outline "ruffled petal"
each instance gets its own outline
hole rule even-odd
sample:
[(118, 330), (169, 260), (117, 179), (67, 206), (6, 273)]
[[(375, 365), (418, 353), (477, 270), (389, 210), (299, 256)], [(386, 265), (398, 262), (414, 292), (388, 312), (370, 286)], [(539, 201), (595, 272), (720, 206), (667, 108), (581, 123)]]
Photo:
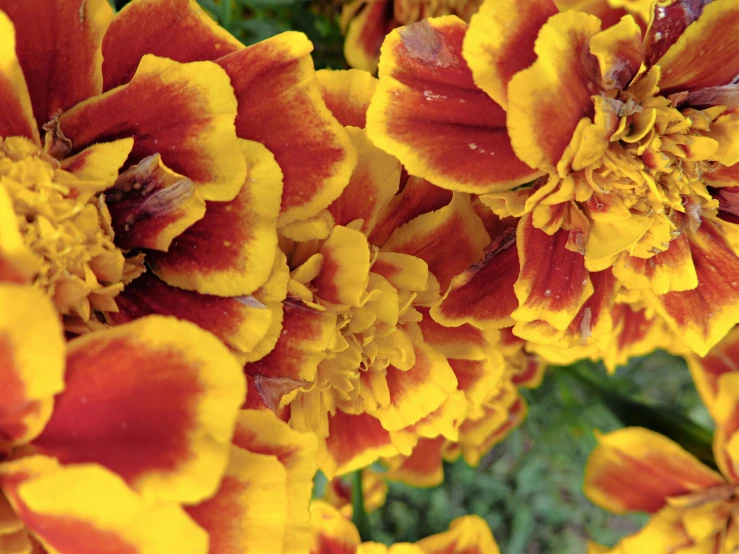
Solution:
[(419, 323), (425, 342), (448, 358), (467, 360), (484, 360), (488, 355), (488, 348), (489, 344), (482, 332), (471, 325), (465, 324), (455, 327), (442, 326), (428, 315), (428, 310), (422, 309), (423, 318)]
[(346, 225), (357, 219), (362, 219), (361, 231), (366, 234), (375, 226), (380, 212), (390, 201), (398, 191), (402, 167), (396, 159), (373, 145), (363, 130), (348, 126), (347, 131), (358, 154), (358, 161), (348, 185), (337, 200), (329, 206), (328, 211), (333, 215), (336, 225)]
[(414, 487), (432, 487), (441, 484), (444, 479), (442, 449), (446, 440), (442, 435), (435, 438), (420, 438), (409, 457), (400, 456), (387, 460), (387, 476), (390, 480), (402, 482)]
[(717, 222), (704, 219), (698, 231), (689, 237), (690, 246), (698, 282), (697, 288), (682, 292), (672, 292), (662, 295), (656, 295), (649, 291), (644, 292), (646, 298), (655, 309), (667, 322), (681, 341), (699, 355), (705, 355), (735, 324), (739, 323), (739, 260), (724, 236)]
[(148, 54), (141, 61), (132, 80), (127, 84), (80, 103), (59, 117), (59, 129), (55, 135), (63, 134), (64, 141), (56, 137), (51, 151), (59, 157), (78, 152), (93, 143), (132, 136), (135, 140), (129, 163), (135, 163), (158, 152), (168, 168), (191, 179), (204, 200), (232, 200), (244, 182), (246, 167), (234, 130), (234, 121), (237, 105), (228, 76), (212, 62), (197, 62), (182, 64)]
[(223, 58), (217, 61), (229, 74), (239, 105), (236, 127), (238, 136), (264, 144), (274, 155), (284, 175), (284, 191), (279, 223), (283, 225), (315, 216), (339, 196), (348, 183), (357, 159), (355, 151), (345, 131), (332, 115), (321, 98), (321, 91), (315, 76), (311, 55), (312, 45), (305, 35), (295, 32), (286, 32)]
[(252, 296), (230, 297), (220, 297), (193, 292), (169, 286), (148, 271), (130, 284), (115, 298), (119, 311), (105, 314), (110, 323), (118, 325), (150, 315), (161, 315), (170, 316), (189, 321), (212, 333), (234, 351), (246, 354), (252, 352), (260, 341), (264, 339), (269, 331), (274, 318), (273, 312), (264, 304)]
[(444, 554), (448, 552), (454, 552), (468, 554), (499, 554), (500, 550), (487, 523), (479, 515), (469, 515), (455, 518), (450, 525), (449, 531), (430, 536), (415, 543), (427, 554)]
[[(120, 169), (126, 161), (133, 147), (134, 142), (133, 138), (125, 138), (116, 141), (94, 144), (84, 150), (78, 154), (64, 159), (60, 164), (61, 168), (71, 173), (81, 180), (85, 181), (100, 182), (106, 189), (118, 179)], [(79, 183), (71, 186), (79, 187)]]
[(480, 329), (501, 328), (513, 325), (514, 321), (511, 315), (520, 305), (513, 289), (520, 272), (517, 250), (512, 235), (498, 244), (494, 243), (487, 248), (483, 259), (452, 280), (451, 287), (440, 304), (431, 308), (431, 316), (437, 321), (447, 326), (457, 326), (468, 323)]
[(469, 28), (464, 38), (463, 53), (472, 72), (475, 84), (484, 91), (499, 104), (505, 108), (507, 104), (507, 91), (508, 83), (517, 72), (530, 66), (536, 59), (534, 44), (540, 29), (550, 17), (558, 13), (557, 7), (552, 0), (536, 0), (521, 3), (515, 0), (495, 1), (484, 2), (470, 21)]
[(377, 246), (382, 246), (396, 229), (419, 215), (437, 210), (450, 203), (453, 196), (452, 192), (438, 187), (423, 179), (405, 175), (405, 178), (401, 177), (401, 191), (381, 210), (376, 223), (369, 236), (370, 243)]
[(249, 295), (266, 282), (272, 270), (277, 244), (276, 223), (279, 211), (282, 188), (282, 173), (272, 154), (260, 143), (239, 140), (247, 168), (246, 180), (235, 198), (227, 202), (211, 202), (207, 204), (205, 216), (175, 239), (166, 252), (152, 252), (146, 257), (155, 273), (168, 284), (189, 290), (221, 296)]
[(136, 0), (129, 3), (118, 13), (105, 34), (102, 44), (103, 61), (102, 70), (105, 91), (129, 82), (134, 75), (143, 56), (149, 54), (168, 58), (181, 63), (196, 61), (212, 61), (243, 48), (242, 44), (205, 13), (195, 0)]
[(210, 539), (208, 553), (213, 554), (226, 554), (232, 552), (248, 554), (260, 554), (266, 552), (284, 553), (284, 532), (291, 523), (287, 515), (288, 490), (286, 470), (275, 457), (251, 452), (234, 446), (231, 450), (228, 465), (218, 490), (215, 495), (200, 504), (186, 508), (187, 513), (208, 533)]
[(329, 434), (324, 443), (319, 446), (319, 467), (329, 479), (336, 475), (342, 475), (369, 465), (382, 457), (391, 457), (399, 453), (398, 448), (394, 445), (390, 434), (375, 417), (366, 413), (358, 415), (354, 415), (339, 411), (329, 417)]
[(54, 306), (45, 295), (35, 288), (0, 283), (0, 385), (0, 452), (9, 447), (28, 442), (39, 434), (50, 417), (53, 405), (53, 397), (64, 388), (64, 355), (65, 347), (62, 326)]
[[(284, 314), (280, 336), (273, 350), (260, 360), (247, 364), (244, 369), (248, 375), (255, 376), (259, 375), (266, 378), (287, 379), (294, 382), (293, 388), (315, 381), (318, 363), (325, 357), (325, 353), (333, 337), (336, 326), (336, 315), (326, 312), (321, 312), (297, 302), (285, 301), (283, 305)], [(272, 393), (279, 394), (276, 398), (278, 404), (281, 397), (287, 391), (274, 389), (278, 383), (265, 380), (261, 386), (258, 380), (257, 385), (262, 396), (270, 398)]]
[(677, 238), (671, 241), (668, 249), (647, 259), (634, 257), (624, 253), (619, 258), (613, 266), (613, 273), (627, 289), (651, 289), (655, 294), (660, 295), (674, 291), (685, 291), (695, 289), (698, 284), (698, 279), (692, 257), (688, 236), (684, 233)]
[[(287, 500), (287, 524), (284, 530), (283, 554), (294, 554), (304, 552), (309, 541), (310, 525), (310, 517), (307, 509), (312, 491), (312, 479), (316, 471), (316, 458), (317, 442), (314, 435), (295, 431), (274, 416), (270, 411), (242, 410), (238, 416), (233, 442), (235, 446), (250, 452), (276, 457), (279, 462), (286, 470)], [(263, 552), (268, 550), (262, 546)]]
[(241, 367), (216, 338), (192, 324), (168, 318), (152, 316), (115, 328), (86, 335), (71, 341), (68, 345), (65, 392), (56, 399), (52, 417), (43, 432), (34, 442), (39, 451), (57, 457), (63, 464), (95, 463), (105, 466), (124, 478), (131, 486), (148, 498), (195, 502), (214, 493), (225, 468), (238, 407), (245, 400), (246, 388)]
[(3, 107), (0, 117), (0, 137), (21, 136), (25, 137), (40, 145), (39, 132), (33, 114), (33, 109), (29, 92), (16, 52), (16, 39), (13, 24), (6, 14), (0, 11), (0, 62), (0, 101)]
[(319, 500), (315, 500), (310, 504), (311, 520), (313, 531), (313, 541), (309, 554), (356, 554), (361, 541), (357, 528), (351, 521), (340, 514), (338, 510), (326, 502)]
[(609, 90), (615, 89), (624, 90), (640, 69), (643, 57), (642, 46), (642, 33), (641, 29), (633, 17), (624, 17), (620, 22), (595, 35), (590, 42), (590, 53), (597, 58), (600, 71), (601, 83), (604, 89)]
[[(739, 35), (735, 32), (739, 24), (739, 5), (733, 0), (716, 0), (704, 6), (700, 16), (695, 22), (691, 23), (673, 44), (656, 63), (660, 66), (662, 77), (659, 85), (662, 94), (667, 95), (676, 92), (694, 91), (713, 86), (725, 85), (734, 82), (739, 72)], [(660, 13), (658, 7), (656, 13)]]
[(513, 153), (505, 125), (505, 111), (475, 84), (470, 70), (462, 55), (462, 42), (468, 26), (454, 15), (427, 20), (396, 30), (387, 36), (383, 45), (379, 74), (380, 81), (367, 115), (367, 127), (371, 140), (382, 149), (398, 157), (411, 174), (425, 178), (444, 188), (467, 192), (481, 193), (507, 189), (533, 179), (538, 173), (520, 161)]
[(521, 306), (511, 315), (518, 322), (545, 321), (556, 329), (563, 330), (569, 326), (587, 299), (592, 295), (594, 290), (589, 273), (585, 268), (583, 256), (566, 248), (569, 233), (562, 229), (551, 236), (533, 226), (530, 216), (526, 216), (518, 225), (517, 236), (517, 245), (521, 271), (514, 288)]
[[(418, 216), (392, 233), (383, 246), (381, 251), (410, 254), (427, 262), (430, 271), (437, 279), (442, 289), (446, 289), (453, 277), (483, 257), (483, 250), (490, 240), (484, 225), (473, 209), (469, 196), (459, 193), (455, 193), (451, 203), (437, 211)], [(444, 240), (451, 236), (455, 237), (454, 241)]]
[(62, 468), (52, 460), (38, 455), (3, 464), (0, 468), (0, 487), (4, 490), (26, 527), (51, 551), (61, 554), (75, 554), (81, 552), (104, 552), (114, 554), (153, 554), (165, 552), (176, 552), (184, 554), (205, 554), (208, 550), (208, 534), (191, 520), (180, 506), (170, 503), (152, 503), (130, 489), (123, 479), (107, 469), (95, 464), (81, 464)]
[(632, 427), (598, 436), (599, 444), (591, 454), (585, 472), (584, 492), (592, 502), (612, 512), (621, 514), (640, 511), (654, 514), (665, 505), (668, 497), (676, 496), (722, 484), (724, 480), (721, 475), (704, 466), (700, 461), (663, 435), (642, 428)]
[(594, 16), (577, 12), (566, 12), (554, 16), (542, 27), (535, 44), (537, 61), (528, 68), (517, 73), (510, 82), (508, 88), (508, 128), (513, 148), (517, 156), (530, 166), (553, 172), (570, 142), (581, 118), (593, 118), (594, 108), (591, 96), (597, 92), (598, 64), (597, 59), (589, 53), (590, 40), (600, 31), (600, 21)]
[(713, 447), (715, 460), (718, 466), (728, 479), (735, 482), (739, 479), (739, 372), (726, 372), (718, 378), (716, 395), (712, 397), (707, 405), (716, 423), (716, 428)]
[(311, 284), (315, 287), (317, 295), (322, 299), (332, 303), (353, 306), (360, 306), (366, 293), (369, 278), (371, 251), (365, 237), (361, 232), (342, 226), (336, 226), (321, 248), (320, 253), (322, 260), (320, 271)]
[(438, 408), (457, 387), (457, 378), (445, 357), (426, 344), (414, 339), (415, 363), (410, 369), (402, 371), (392, 366), (388, 367), (386, 376), (390, 397), (390, 404), (378, 409), (375, 415), (380, 421), (385, 429), (396, 431), (414, 424)]
[(739, 327), (734, 327), (726, 336), (703, 357), (692, 355), (686, 357), (696, 387), (710, 413), (714, 412), (714, 404), (719, 391), (719, 381), (722, 375), (729, 373), (739, 373)]
[[(144, 248), (165, 251), (169, 248), (173, 240), (196, 222), (202, 219), (206, 212), (206, 203), (199, 195), (193, 182), (189, 179), (172, 171), (163, 164), (159, 154), (153, 154), (122, 173), (115, 181), (115, 186), (106, 192), (106, 204), (111, 215), (116, 245), (124, 249)], [(71, 159), (77, 158), (99, 145), (93, 145)]]
[(74, 0), (32, 0), (25, 2), (1, 0), (0, 7), (13, 22), (16, 32), (18, 58), (28, 85), (35, 118), (40, 128), (61, 112), (103, 91), (101, 70), (102, 58), (100, 47), (105, 31), (113, 17), (113, 11), (107, 0), (87, 0), (82, 4)]
[(366, 113), (378, 83), (377, 79), (367, 72), (355, 69), (347, 70), (333, 70), (326, 69), (315, 72), (320, 87), (322, 98), (333, 115), (343, 126), (351, 126), (362, 128), (366, 127)]

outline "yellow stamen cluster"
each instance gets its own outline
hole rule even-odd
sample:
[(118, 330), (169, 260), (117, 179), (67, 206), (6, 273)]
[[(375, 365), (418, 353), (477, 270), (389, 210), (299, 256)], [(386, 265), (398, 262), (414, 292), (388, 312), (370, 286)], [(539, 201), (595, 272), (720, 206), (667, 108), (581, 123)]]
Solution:
[(587, 139), (588, 125), (579, 127), (575, 137), (581, 146), (574, 158), (573, 165), (577, 200), (590, 200), (587, 213), (595, 220), (614, 221), (632, 219), (632, 223), (643, 226), (644, 233), (629, 253), (640, 258), (647, 258), (667, 250), (671, 241), (679, 236), (686, 226), (691, 229), (697, 228), (703, 214), (713, 215), (718, 205), (711, 197), (701, 177), (716, 166), (722, 145), (721, 141), (711, 136), (712, 127), (727, 110), (722, 106), (699, 109), (679, 109), (673, 105), (673, 100), (660, 95), (658, 86), (659, 68), (655, 67), (626, 90), (617, 94), (616, 98), (602, 98), (596, 105), (595, 123), (590, 125), (592, 133), (599, 126), (607, 128), (609, 119), (619, 121), (616, 130), (610, 137), (605, 151), (590, 150), (592, 157), (590, 161), (582, 146)]
[(333, 413), (339, 408), (343, 411), (357, 414), (377, 409), (390, 404), (390, 395), (386, 379), (386, 369), (391, 365), (401, 370), (409, 370), (415, 363), (415, 350), (408, 325), (421, 320), (423, 315), (414, 306), (429, 305), (438, 298), (438, 286), (426, 268), (415, 286), (409, 283), (407, 289), (397, 288), (381, 275), (371, 271), (380, 254), (376, 248), (369, 245), (361, 232), (351, 229), (358, 251), (371, 249), (370, 271), (362, 277), (366, 280), (366, 287), (356, 305), (336, 304), (323, 299), (312, 282), (321, 270), (320, 242), (314, 241), (300, 244), (292, 259), (291, 281), (288, 286), (289, 293), (313, 308), (336, 316), (336, 326), (323, 360), (319, 364), (315, 381), (283, 399), (283, 403), (290, 402), (293, 425), (299, 429), (310, 430), (322, 436), (328, 436), (328, 413)]
[(114, 244), (110, 216), (100, 192), (100, 184), (83, 181), (71, 173), (62, 169), (59, 162), (22, 137), (10, 137), (0, 141), (0, 211), (4, 216), (0, 222), (0, 258), (15, 266), (15, 272), (51, 297), (61, 315), (76, 316), (87, 322), (93, 309), (116, 311), (114, 298), (123, 288), (124, 274), (129, 271), (123, 253)]

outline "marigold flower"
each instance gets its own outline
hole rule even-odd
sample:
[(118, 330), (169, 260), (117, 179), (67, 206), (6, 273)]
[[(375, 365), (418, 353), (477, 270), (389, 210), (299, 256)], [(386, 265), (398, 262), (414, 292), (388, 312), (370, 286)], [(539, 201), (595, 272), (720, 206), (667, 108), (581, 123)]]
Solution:
[[(497, 403), (506, 360), (495, 348), (497, 333), (488, 334), (469, 325), (451, 329), (435, 323), (428, 313), (455, 275), (480, 258), (490, 237), (475, 200), (465, 193), (451, 193), (405, 174), (396, 159), (371, 145), (364, 130), (365, 112), (377, 80), (363, 72), (355, 70), (344, 72), (320, 71), (318, 76), (327, 105), (346, 128), (360, 156), (350, 182), (339, 198), (317, 217), (283, 227), (281, 244), (290, 268), (281, 334), (272, 352), (244, 368), (253, 379), (247, 405), (275, 409), (296, 429), (315, 432), (321, 439), (319, 467), (330, 477), (364, 467), (377, 459), (409, 454), (418, 440), (440, 437), (456, 442), (462, 422), (468, 417), (483, 418), (486, 409), (500, 410), (502, 420), (509, 418), (507, 410)], [(456, 241), (444, 240), (454, 234)]]
[(713, 446), (715, 460), (721, 473), (711, 470), (678, 445), (663, 436), (641, 428), (627, 428), (600, 436), (599, 443), (589, 459), (585, 477), (585, 492), (593, 502), (614, 513), (645, 512), (652, 514), (651, 519), (641, 531), (620, 541), (611, 551), (617, 553), (649, 551), (692, 552), (703, 549), (730, 553), (739, 543), (735, 521), (736, 504), (735, 493), (739, 477), (739, 459), (736, 451), (739, 405), (739, 333), (735, 329), (705, 357), (689, 356), (691, 371), (702, 398), (716, 423)]
[[(622, 288), (640, 293), (634, 311), (646, 303), (691, 350), (704, 355), (739, 319), (739, 270), (732, 188), (736, 183), (739, 117), (733, 97), (739, 45), (734, 29), (739, 13), (732, 0), (692, 3), (678, 1), (654, 7), (646, 34), (630, 14), (603, 31), (599, 18), (577, 11), (560, 12), (550, 0), (532, 2), (486, 2), (468, 26), (454, 16), (434, 19), (392, 32), (383, 44), (379, 85), (368, 114), (368, 135), (379, 147), (398, 156), (409, 172), (450, 190), (474, 192), (499, 216), (520, 218), (514, 238), (503, 235), (467, 282), (457, 282), (434, 316), (444, 324), (472, 323), (482, 328), (514, 326), (514, 333), (534, 343), (561, 348), (590, 345), (614, 327), (612, 310)], [(478, 299), (477, 303), (455, 302), (455, 295)]]
[(352, 522), (340, 514), (331, 504), (318, 500), (311, 503), (313, 534), (313, 544), (309, 554), (441, 554), (451, 552), (463, 552), (467, 554), (499, 554), (499, 550), (488, 525), (483, 519), (475, 515), (461, 516), (452, 521), (448, 531), (427, 537), (415, 543), (397, 543), (388, 547), (379, 543), (361, 541), (358, 531)]

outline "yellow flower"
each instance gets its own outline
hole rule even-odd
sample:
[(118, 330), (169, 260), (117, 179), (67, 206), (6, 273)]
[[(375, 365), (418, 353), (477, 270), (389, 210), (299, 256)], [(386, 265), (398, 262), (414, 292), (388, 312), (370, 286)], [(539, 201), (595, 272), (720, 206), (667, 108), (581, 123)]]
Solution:
[(634, 552), (668, 552), (682, 553), (701, 551), (733, 552), (739, 545), (739, 535), (735, 522), (737, 510), (736, 491), (739, 484), (739, 458), (736, 450), (739, 406), (739, 335), (735, 329), (704, 358), (691, 357), (691, 369), (700, 393), (716, 424), (713, 445), (714, 458), (721, 473), (715, 472), (666, 437), (642, 428), (628, 428), (599, 436), (597, 445), (588, 462), (585, 478), (585, 492), (593, 502), (615, 513), (644, 512), (651, 514), (650, 520), (642, 530), (621, 540), (612, 550), (602, 550), (624, 554)]
[[(739, 39), (733, 31), (739, 16), (734, 0), (719, 0), (695, 7), (685, 0), (655, 5), (649, 12), (650, 26), (645, 32), (631, 14), (614, 23), (580, 11), (560, 11), (551, 0), (490, 2), (483, 4), (468, 26), (454, 16), (433, 19), (392, 32), (383, 44), (379, 84), (368, 113), (368, 134), (375, 144), (398, 157), (409, 172), (450, 190), (473, 192), (502, 219), (518, 218), (515, 236), (502, 234), (474, 275), (454, 284), (439, 311), (448, 311), (444, 323), (468, 322), (483, 328), (512, 326), (516, 335), (546, 347), (590, 346), (614, 329), (612, 311), (621, 289), (640, 293), (633, 309), (647, 305), (687, 347), (703, 355), (739, 320), (739, 232), (736, 203), (739, 121), (732, 82), (739, 71)], [(632, 13), (644, 14), (641, 2), (618, 3)], [(475, 303), (457, 301), (456, 297), (476, 299)]]
[(397, 543), (388, 547), (382, 544), (373, 542), (361, 542), (358, 531), (352, 522), (341, 514), (331, 505), (323, 501), (315, 500), (311, 504), (313, 535), (313, 544), (309, 554), (441, 554), (455, 552), (463, 552), (467, 554), (499, 554), (498, 546), (486, 522), (478, 516), (472, 515), (459, 517), (452, 521), (448, 531), (427, 537), (415, 543)]

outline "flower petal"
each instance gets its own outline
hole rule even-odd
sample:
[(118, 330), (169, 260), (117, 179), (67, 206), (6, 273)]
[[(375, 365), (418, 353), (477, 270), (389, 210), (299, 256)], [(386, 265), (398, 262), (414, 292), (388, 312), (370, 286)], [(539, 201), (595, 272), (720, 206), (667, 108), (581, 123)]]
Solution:
[(83, 464), (67, 467), (57, 467), (47, 458), (32, 456), (4, 464), (0, 472), (0, 483), (26, 526), (51, 551), (61, 554), (73, 554), (81, 552), (104, 552), (113, 554), (178, 552), (184, 554), (206, 554), (208, 547), (208, 534), (189, 518), (181, 507), (171, 503), (151, 503), (130, 489), (123, 479), (107, 469), (95, 464)]
[(612, 512), (620, 514), (638, 511), (655, 513), (665, 505), (667, 498), (719, 485), (724, 482), (721, 475), (711, 470), (677, 444), (660, 434), (639, 427), (631, 427), (598, 436), (598, 445), (590, 455), (585, 472), (584, 492), (592, 502)]
[(382, 246), (396, 229), (419, 215), (437, 210), (450, 203), (453, 196), (451, 192), (436, 186), (421, 178), (401, 174), (401, 191), (381, 210), (376, 223), (369, 236), (370, 243), (377, 246)]
[(513, 288), (521, 306), (511, 315), (516, 321), (525, 322), (540, 320), (547, 322), (556, 329), (563, 330), (569, 326), (585, 302), (593, 293), (594, 289), (582, 255), (567, 249), (568, 232), (562, 229), (551, 236), (533, 226), (530, 215), (526, 215), (518, 225), (517, 236), (517, 246), (521, 272)]
[[(115, 186), (106, 192), (106, 205), (111, 213), (116, 245), (124, 249), (144, 248), (165, 251), (169, 248), (173, 240), (196, 222), (202, 219), (206, 212), (206, 202), (198, 195), (194, 183), (189, 179), (172, 171), (163, 164), (159, 153), (146, 157), (140, 162), (122, 173), (115, 182)], [(92, 145), (73, 158), (82, 156), (91, 149), (102, 145)]]
[(302, 33), (286, 32), (223, 58), (217, 61), (229, 74), (239, 105), (236, 127), (238, 136), (264, 144), (274, 155), (284, 175), (284, 190), (279, 224), (283, 225), (315, 216), (337, 198), (348, 183), (357, 158), (348, 136), (323, 102), (310, 55), (312, 44)]
[(284, 552), (284, 532), (291, 524), (287, 514), (287, 505), (289, 492), (286, 470), (275, 457), (252, 452), (233, 446), (229, 456), (229, 463), (218, 490), (213, 496), (198, 505), (187, 507), (186, 512), (210, 535), (209, 554), (225, 554), (231, 552), (238, 552), (246, 554), (279, 553)]
[(457, 326), (468, 323), (480, 329), (499, 328), (511, 326), (514, 322), (510, 314), (520, 306), (513, 287), (517, 280), (520, 272), (517, 250), (512, 236), (496, 245), (497, 241), (488, 246), (483, 259), (452, 280), (451, 286), (441, 303), (431, 308), (431, 316), (437, 321), (446, 326)]
[(464, 39), (463, 54), (472, 72), (475, 84), (484, 91), (499, 104), (505, 108), (507, 104), (507, 91), (508, 83), (517, 72), (530, 66), (536, 59), (534, 44), (540, 29), (549, 18), (558, 13), (557, 7), (552, 0), (535, 0), (522, 3), (515, 0), (483, 2), (478, 13), (473, 16)]
[(375, 226), (380, 212), (390, 201), (398, 191), (401, 173), (401, 167), (398, 160), (376, 147), (368, 138), (365, 131), (352, 127), (347, 127), (347, 131), (358, 154), (358, 162), (352, 174), (351, 180), (338, 199), (329, 206), (328, 211), (333, 215), (336, 225), (346, 225), (357, 219), (363, 219), (361, 231), (366, 234)]
[(338, 410), (335, 414), (329, 416), (329, 434), (324, 443), (319, 445), (319, 467), (329, 479), (337, 475), (345, 474), (373, 463), (382, 457), (390, 457), (398, 454), (399, 450), (393, 443), (390, 433), (382, 426), (379, 420), (367, 413), (356, 415), (348, 414)]
[[(394, 3), (387, 0), (361, 1), (362, 8), (354, 13), (345, 32), (344, 47), (344, 55), (348, 64), (352, 67), (372, 73), (376, 72), (381, 47), (385, 36), (391, 31), (394, 21), (393, 13)], [(342, 15), (342, 20), (345, 16), (346, 10), (351, 10), (351, 6), (345, 6)]]
[(192, 324), (162, 317), (152, 316), (121, 326), (83, 336), (70, 342), (68, 346), (65, 392), (57, 397), (52, 418), (34, 444), (41, 452), (54, 456), (66, 464), (94, 462), (113, 470), (146, 497), (195, 502), (214, 493), (226, 465), (232, 432), (238, 408), (247, 394), (241, 367), (216, 338)]
[(312, 282), (318, 296), (331, 303), (352, 306), (360, 306), (365, 295), (369, 277), (371, 251), (365, 237), (361, 232), (350, 228), (336, 225), (321, 248), (320, 253), (323, 259), (319, 274)]
[[(420, 215), (394, 231), (382, 247), (382, 252), (395, 252), (413, 255), (427, 262), (430, 271), (437, 278), (442, 289), (446, 289), (454, 276), (463, 271), (483, 257), (483, 250), (490, 240), (482, 221), (475, 213), (469, 196), (461, 193), (455, 193), (450, 204), (434, 212)], [(444, 239), (454, 235), (454, 242)]]
[(87, 0), (82, 4), (74, 0), (33, 0), (26, 2), (17, 2), (13, 0), (0, 0), (0, 8), (13, 22), (16, 32), (18, 58), (30, 93), (35, 118), (40, 128), (61, 112), (101, 92), (102, 86), (100, 45), (105, 31), (113, 17), (113, 11), (107, 0)]
[(535, 44), (537, 61), (528, 68), (517, 73), (511, 80), (508, 87), (508, 128), (512, 145), (517, 156), (530, 166), (553, 172), (570, 142), (580, 120), (585, 117), (592, 118), (595, 112), (591, 96), (597, 91), (598, 61), (589, 52), (589, 42), (600, 30), (600, 21), (594, 16), (577, 12), (565, 12), (553, 16), (541, 29)]
[[(318, 365), (324, 357), (336, 327), (336, 315), (326, 312), (321, 312), (297, 302), (288, 300), (283, 303), (284, 315), (280, 337), (272, 351), (260, 360), (247, 364), (244, 369), (248, 375), (261, 375), (265, 377), (295, 380), (298, 387), (305, 382), (311, 383), (315, 380)], [(265, 388), (262, 393), (268, 393)]]
[(505, 124), (505, 111), (484, 92), (476, 87), (470, 70), (462, 55), (462, 41), (468, 26), (454, 15), (427, 20), (395, 30), (387, 36), (383, 45), (380, 66), (380, 81), (367, 115), (367, 127), (371, 140), (382, 149), (398, 157), (411, 174), (428, 179), (439, 186), (453, 190), (478, 193), (505, 190), (533, 179), (538, 173), (517, 159), (512, 150)]
[(129, 284), (115, 299), (119, 312), (105, 314), (111, 323), (118, 325), (149, 315), (166, 315), (189, 321), (212, 333), (233, 350), (243, 353), (250, 353), (267, 334), (273, 320), (273, 313), (268, 307), (252, 296), (233, 297), (229, 298), (206, 295), (169, 286), (148, 271)]
[(704, 219), (697, 232), (688, 237), (698, 280), (698, 287), (692, 290), (656, 295), (649, 291), (644, 291), (645, 297), (654, 308), (667, 322), (681, 341), (699, 355), (705, 355), (739, 320), (739, 269), (737, 257), (725, 238), (717, 221)]
[(715, 460), (718, 466), (728, 479), (735, 482), (739, 477), (739, 373), (733, 372), (724, 373), (718, 380), (716, 394), (707, 405), (716, 423), (716, 428), (713, 447)]
[(314, 435), (295, 431), (274, 416), (271, 412), (251, 410), (242, 410), (238, 416), (233, 442), (238, 447), (252, 452), (276, 457), (287, 472), (287, 525), (284, 530), (285, 538), (282, 553), (289, 554), (304, 552), (309, 540), (310, 527), (307, 506), (312, 494), (312, 479), (316, 471), (316, 458), (317, 442)]
[(714, 404), (719, 391), (719, 381), (722, 375), (729, 373), (739, 373), (739, 327), (734, 327), (726, 336), (703, 357), (692, 355), (686, 357), (696, 387), (700, 394), (703, 401), (710, 413), (714, 413)]
[(333, 115), (343, 126), (351, 126), (362, 128), (366, 127), (366, 113), (378, 83), (377, 79), (367, 72), (356, 69), (346, 70), (334, 70), (325, 69), (315, 72), (321, 92), (322, 98)]
[(16, 52), (16, 38), (13, 24), (6, 14), (0, 11), (0, 61), (0, 101), (4, 107), (0, 115), (0, 137), (21, 136), (25, 137), (40, 145), (39, 132), (33, 114), (33, 110), (28, 88)]
[(399, 481), (414, 487), (432, 487), (441, 484), (444, 479), (442, 449), (446, 440), (442, 435), (435, 438), (420, 438), (410, 456), (398, 456), (385, 461), (388, 466), (387, 476), (390, 480)]
[(415, 543), (427, 554), (443, 554), (449, 552), (455, 552), (467, 554), (499, 554), (500, 550), (487, 523), (479, 515), (469, 515), (455, 518), (450, 525), (449, 531), (430, 536)]
[(64, 388), (64, 340), (61, 322), (53, 305), (45, 295), (35, 288), (0, 283), (0, 385), (0, 452), (8, 447), (28, 442), (39, 434), (50, 417), (53, 404), (53, 397)]
[(127, 84), (80, 103), (59, 117), (60, 132), (69, 140), (69, 146), (63, 141), (52, 146), (52, 151), (66, 158), (67, 149), (77, 152), (94, 143), (118, 138), (133, 137), (135, 141), (129, 162), (134, 163), (159, 152), (165, 165), (177, 173), (184, 175), (195, 183), (199, 194), (206, 200), (228, 200), (234, 198), (244, 181), (245, 165), (234, 131), (234, 122), (237, 106), (228, 77), (221, 69), (211, 62), (197, 62), (182, 64), (148, 54), (142, 59), (132, 80)]
[(78, 154), (64, 159), (60, 164), (62, 169), (71, 173), (83, 181), (98, 181), (104, 183), (106, 188), (116, 181), (119, 175), (119, 171), (126, 161), (133, 147), (134, 142), (133, 138), (125, 138), (116, 141), (93, 144)]
[(674, 291), (685, 291), (694, 289), (698, 284), (698, 279), (692, 258), (689, 240), (685, 233), (671, 241), (667, 250), (648, 259), (639, 258), (623, 253), (613, 266), (613, 273), (627, 289), (645, 289), (650, 288), (655, 294), (659, 295)]
[(127, 4), (116, 16), (105, 34), (102, 44), (103, 61), (102, 70), (105, 91), (129, 82), (134, 75), (141, 59), (147, 54), (168, 58), (181, 63), (196, 61), (212, 61), (243, 48), (242, 44), (205, 13), (195, 0), (137, 0)]
[(390, 404), (378, 409), (375, 414), (384, 428), (394, 432), (414, 424), (438, 408), (457, 387), (457, 379), (445, 357), (420, 340), (414, 338), (415, 364), (410, 369), (402, 371), (392, 366), (388, 367), (386, 376), (390, 397)]
[(615, 89), (624, 90), (640, 69), (643, 57), (642, 46), (642, 33), (641, 29), (633, 17), (625, 16), (620, 22), (597, 34), (590, 41), (590, 53), (597, 58), (600, 70), (601, 82), (603, 88), (607, 90)]
[(340, 514), (338, 510), (326, 502), (319, 500), (315, 500), (310, 504), (311, 520), (313, 531), (313, 543), (310, 550), (310, 554), (356, 554), (361, 541), (357, 528), (351, 521)]
[(420, 309), (423, 317), (419, 324), (425, 342), (448, 358), (467, 360), (482, 360), (487, 357), (489, 344), (482, 332), (471, 325), (465, 324), (455, 327), (442, 326), (430, 317), (427, 309)]
[(176, 238), (166, 252), (152, 252), (146, 257), (156, 275), (170, 285), (207, 294), (230, 296), (250, 294), (266, 282), (272, 270), (277, 243), (277, 230), (276, 225), (282, 189), (282, 173), (272, 154), (260, 143), (240, 139), (241, 151), (247, 166), (247, 175), (242, 187), (234, 199), (227, 202), (207, 202), (205, 216)]
[(713, 86), (719, 86), (733, 83), (739, 73), (739, 37), (735, 31), (739, 24), (739, 7), (734, 0), (715, 0), (704, 6), (700, 17), (689, 25), (669, 49), (655, 62), (660, 66), (662, 77), (660, 83), (661, 94), (666, 96), (675, 92), (690, 92)]

